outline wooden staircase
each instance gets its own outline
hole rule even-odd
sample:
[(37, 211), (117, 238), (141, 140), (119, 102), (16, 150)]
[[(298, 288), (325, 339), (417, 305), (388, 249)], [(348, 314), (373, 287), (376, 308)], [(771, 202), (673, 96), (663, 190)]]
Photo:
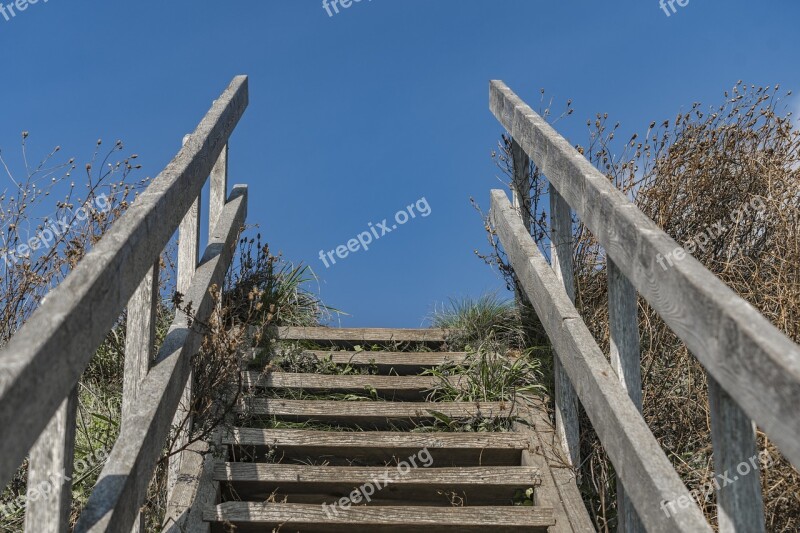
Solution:
[[(440, 350), (446, 347), (444, 332), (436, 330), (374, 330), (314, 328), (284, 328), (279, 338), (286, 341), (312, 341), (339, 347), (338, 351), (307, 351), (341, 365), (370, 366), (376, 374), (332, 375), (245, 371), (242, 379), (249, 392), (236, 408), (238, 424), (219, 439), (223, 459), (216, 459), (210, 479), (217, 502), (203, 509), (203, 519), (212, 531), (317, 531), (321, 532), (356, 531), (531, 531), (593, 531), (570, 526), (571, 521), (588, 524), (588, 516), (570, 520), (545, 457), (530, 460), (541, 445), (533, 428), (517, 432), (470, 432), (418, 431), (434, 421), (433, 411), (454, 419), (480, 417), (509, 418), (513, 406), (502, 402), (476, 403), (436, 403), (424, 401), (437, 379), (419, 374), (426, 368), (464, 360), (466, 353), (441, 351), (353, 351), (353, 344), (423, 345)], [(370, 401), (284, 399), (279, 392), (289, 390), (316, 393), (363, 393), (368, 389), (376, 400)], [(274, 422), (305, 422), (313, 429), (282, 427)], [(524, 506), (518, 497), (533, 488), (533, 500)], [(314, 429), (314, 424), (326, 424), (337, 430)], [(578, 495), (577, 509), (583, 509)]]

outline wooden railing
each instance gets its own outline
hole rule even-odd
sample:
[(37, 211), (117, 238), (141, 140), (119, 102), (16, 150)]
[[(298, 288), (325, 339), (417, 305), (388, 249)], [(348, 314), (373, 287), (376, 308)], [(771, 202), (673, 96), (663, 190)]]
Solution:
[[(795, 467), (800, 467), (800, 348), (689, 254), (666, 271), (656, 262), (680, 247), (565, 140), (501, 81), (492, 81), (490, 88), (490, 109), (513, 138), (513, 150), (531, 158), (550, 182), (552, 265), (548, 264), (532, 239), (528, 228), (503, 191), (492, 191), (491, 219), (520, 283), (532, 303), (557, 353), (555, 384), (556, 424), (568, 459), (576, 466), (580, 464), (578, 441), (578, 399), (585, 410), (619, 477), (620, 531), (712, 531), (702, 513), (641, 416), (641, 386), (636, 291), (642, 295), (708, 371), (714, 466), (716, 473), (737, 478), (717, 491), (720, 532), (765, 532), (761, 490), (754, 423), (760, 427)], [(571, 213), (572, 208), (607, 252), (611, 351), (609, 363), (574, 306)]]
[[(247, 77), (236, 77), (186, 141), (177, 155), (40, 307), (0, 353), (0, 482), (5, 486), (30, 452), (28, 480), (29, 494), (43, 483), (50, 483), (49, 497), (28, 498), (24, 530), (37, 533), (68, 531), (70, 513), (78, 382), (94, 353), (127, 306), (127, 331), (121, 431), (74, 531), (129, 531), (143, 528), (138, 515), (183, 397), (189, 392), (190, 357), (197, 352), (202, 338), (188, 326), (186, 314), (178, 312), (162, 345), (155, 355), (155, 313), (158, 302), (158, 268), (160, 254), (180, 226), (177, 288), (192, 305), (195, 320), (206, 321), (214, 305), (208, 287), (220, 284), (231, 262), (237, 238), (246, 219), (247, 187), (237, 184), (227, 197), (227, 142), (248, 104)], [(209, 240), (203, 256), (198, 260), (201, 192), (210, 175)]]

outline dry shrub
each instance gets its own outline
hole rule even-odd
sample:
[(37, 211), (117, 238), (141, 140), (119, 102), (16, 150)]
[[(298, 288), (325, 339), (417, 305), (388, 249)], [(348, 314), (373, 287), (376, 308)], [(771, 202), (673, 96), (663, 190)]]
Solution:
[[(587, 123), (591, 135), (587, 146), (577, 148), (660, 227), (793, 340), (800, 341), (800, 163), (800, 134), (782, 103), (778, 87), (757, 88), (739, 83), (725, 97), (724, 103), (706, 111), (698, 102), (672, 120), (651, 123), (644, 136), (635, 135), (621, 147), (616, 141), (620, 125), (609, 126), (607, 114)], [(706, 372), (657, 314), (640, 297), (639, 306), (645, 419), (689, 489), (697, 489), (714, 478)], [(603, 349), (608, 352), (608, 305), (604, 251), (585, 226), (576, 220), (574, 253), (578, 310)], [(759, 446), (775, 460), (762, 474), (767, 530), (778, 532), (800, 531), (800, 476), (763, 433), (759, 432)], [(586, 416), (582, 419), (583, 492), (597, 528), (602, 531), (616, 530), (616, 501), (614, 472)], [(532, 206), (540, 205), (545, 189), (535, 167), (530, 170)], [(716, 507), (713, 496), (700, 504), (711, 523), (716, 523)], [(508, 277), (506, 257), (491, 252), (488, 261), (499, 266)], [(498, 152), (507, 160), (511, 157), (510, 142), (505, 136)], [(546, 216), (534, 211), (531, 218), (546, 225)], [(546, 239), (533, 233), (543, 249)], [(490, 235), (490, 243), (496, 247), (496, 236)], [(507, 162), (498, 157), (498, 165), (507, 166)], [(671, 268), (668, 259), (663, 259), (664, 268)]]

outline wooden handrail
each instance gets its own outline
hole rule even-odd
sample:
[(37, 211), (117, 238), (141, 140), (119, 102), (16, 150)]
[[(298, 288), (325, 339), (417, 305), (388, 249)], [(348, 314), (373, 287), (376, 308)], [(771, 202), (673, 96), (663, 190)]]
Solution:
[(794, 466), (800, 468), (800, 418), (795, 415), (800, 402), (800, 348), (756, 310), (689, 254), (666, 271), (657, 264), (657, 257), (665, 257), (680, 246), (643, 213), (544, 120), (500, 81), (492, 81), (490, 89), (490, 109), (579, 216), (623, 273), (723, 388), (770, 437)]
[[(123, 491), (126, 505), (132, 501), (141, 502), (170, 427), (170, 420), (159, 420), (159, 428), (143, 414), (157, 396), (157, 415), (174, 414), (177, 404), (170, 393), (184, 389), (189, 358), (200, 342), (178, 315), (152, 369), (149, 362), (153, 340), (153, 310), (157, 304), (157, 271), (159, 256), (184, 219), (211, 175), (212, 190), (209, 246), (199, 265), (186, 262), (179, 275), (187, 287), (184, 302), (192, 302), (201, 322), (210, 312), (209, 285), (220, 283), (231, 262), (234, 247), (246, 216), (246, 187), (237, 185), (227, 202), (227, 143), (248, 104), (248, 77), (238, 75), (214, 103), (181, 150), (59, 286), (55, 288), (0, 353), (0, 427), (5, 428), (0, 445), (0, 480), (6, 485), (30, 450), (29, 490), (41, 480), (60, 479), (49, 498), (28, 502), (25, 531), (46, 532), (67, 530), (74, 444), (77, 383), (94, 353), (128, 305), (131, 342), (138, 345), (127, 353), (122, 431), (102, 475), (112, 475), (112, 485), (129, 490), (131, 483), (137, 488), (131, 493)], [(141, 442), (133, 479), (120, 479), (131, 442)], [(109, 478), (103, 477), (90, 498), (91, 509), (102, 509), (109, 493)], [(128, 532), (137, 518), (139, 505), (132, 505)]]
[[(636, 294), (637, 289), (707, 370), (715, 470), (720, 479), (745, 465), (749, 475), (741, 474), (731, 486), (717, 487), (718, 519), (720, 532), (765, 531), (759, 469), (753, 462), (758, 450), (753, 421), (759, 424), (795, 466), (800, 466), (800, 419), (793, 415), (800, 398), (800, 348), (689, 254), (666, 270), (656, 264), (680, 247), (533, 110), (499, 80), (490, 84), (490, 109), (511, 134), (514, 146), (519, 146), (550, 181), (552, 226), (557, 237), (572, 208), (606, 250), (609, 274), (609, 298), (612, 351), (611, 356), (618, 387), (627, 393), (632, 404), (641, 410), (639, 345)], [(576, 332), (552, 322), (555, 311), (544, 307), (535, 298), (554, 298), (554, 286), (542, 286), (546, 272), (527, 264), (540, 255), (527, 230), (524, 237), (515, 225), (522, 217), (509, 211), (508, 201), (500, 191), (493, 191), (493, 218), (512, 265), (556, 348), (556, 368), (563, 364), (621, 480), (618, 487), (621, 527), (629, 532), (661, 527), (650, 499), (658, 496), (637, 477), (649, 475), (638, 462), (632, 475), (626, 457), (616, 452), (619, 445), (608, 432), (610, 426), (622, 431), (617, 412), (604, 417), (584, 383), (587, 377), (571, 358), (577, 348), (578, 357), (592, 359), (596, 354), (594, 339), (581, 350), (575, 339), (588, 341), (583, 322)], [(566, 435), (579, 423), (573, 409), (566, 409), (556, 389), (557, 430)], [(563, 274), (561, 259), (565, 253), (554, 254), (552, 269)], [(697, 510), (695, 505), (677, 511), (693, 521)], [(662, 464), (665, 459), (660, 448), (652, 460)], [(572, 456), (574, 443), (566, 439), (565, 450)], [(651, 477), (644, 482), (657, 484), (663, 480)], [(676, 510), (672, 508), (662, 511), (667, 517)], [(675, 472), (659, 474), (671, 478)]]
[[(542, 323), (564, 368), (615, 468), (648, 531), (655, 532), (694, 532), (711, 531), (705, 519), (634, 404), (619, 382), (618, 378), (574, 306), (564, 286), (539, 250), (503, 191), (493, 190), (492, 195), (491, 220), (519, 280)], [(678, 513), (665, 513), (659, 505), (664, 502), (689, 501), (689, 505)]]

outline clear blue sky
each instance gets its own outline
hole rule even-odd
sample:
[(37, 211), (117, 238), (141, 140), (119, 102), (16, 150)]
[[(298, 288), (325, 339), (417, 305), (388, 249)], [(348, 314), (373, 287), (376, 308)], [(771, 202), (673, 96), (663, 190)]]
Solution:
[[(488, 110), (488, 81), (501, 78), (533, 105), (542, 86), (562, 104), (572, 97), (576, 115), (558, 127), (574, 144), (586, 140), (585, 119), (601, 111), (622, 122), (624, 132), (639, 130), (651, 120), (669, 118), (694, 101), (715, 102), (738, 80), (800, 89), (800, 5), (796, 0), (705, 2), (694, 0), (667, 18), (656, 0), (618, 0), (613, 2), (505, 0), (364, 0), (330, 18), (318, 0), (292, 0), (89, 2), (41, 0), (7, 21), (0, 15), (2, 98), (0, 105), (0, 145), (8, 155), (18, 152), (20, 131), (31, 131), (30, 147), (41, 154), (58, 143), (80, 159), (89, 155), (97, 138), (124, 140), (129, 150), (140, 154), (144, 175), (157, 175), (234, 74), (249, 74), (251, 105), (231, 143), (231, 180), (250, 184), (250, 222), (260, 224), (264, 237), (291, 260), (307, 262), (318, 273), (323, 300), (351, 314), (341, 324), (355, 326), (419, 326), (438, 301), (504, 289), (502, 282), (472, 252), (486, 243), (481, 223), (468, 201), (471, 195), (485, 205), (497, 173), (489, 156), (502, 130)], [(332, 250), (377, 223), (424, 196), (431, 216), (417, 218), (326, 270), (318, 251)]]

